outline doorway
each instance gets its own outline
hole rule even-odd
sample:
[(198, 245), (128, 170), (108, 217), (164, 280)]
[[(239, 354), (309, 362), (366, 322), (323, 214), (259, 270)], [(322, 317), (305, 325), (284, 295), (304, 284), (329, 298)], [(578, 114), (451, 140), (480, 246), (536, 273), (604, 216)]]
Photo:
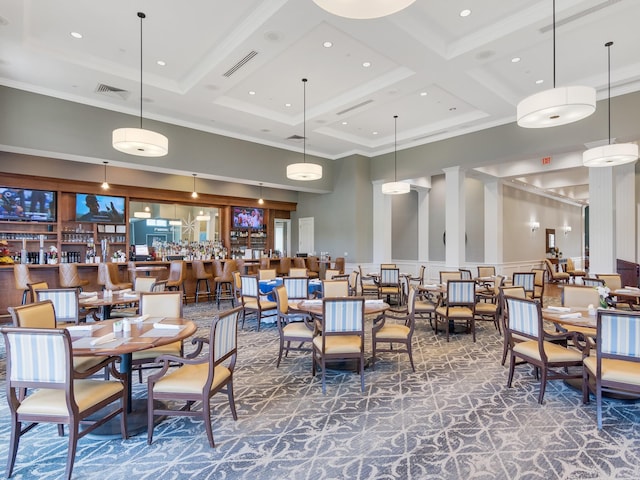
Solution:
[(290, 232), (291, 224), (291, 220), (287, 219), (276, 219), (274, 221), (274, 250), (279, 251), (282, 257), (291, 256), (291, 237)]

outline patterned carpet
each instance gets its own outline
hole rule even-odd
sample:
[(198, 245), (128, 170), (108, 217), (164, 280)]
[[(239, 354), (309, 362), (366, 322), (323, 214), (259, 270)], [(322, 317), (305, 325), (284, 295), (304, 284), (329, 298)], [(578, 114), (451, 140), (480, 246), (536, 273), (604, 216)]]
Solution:
[[(73, 478), (103, 480), (128, 478), (161, 480), (168, 479), (488, 479), (638, 479), (640, 467), (640, 403), (611, 400), (605, 401), (604, 428), (600, 433), (595, 425), (595, 402), (583, 407), (580, 393), (558, 381), (548, 383), (544, 406), (537, 403), (538, 383), (528, 368), (518, 369), (512, 390), (506, 388), (507, 368), (500, 365), (502, 338), (489, 323), (480, 322), (475, 345), (468, 334), (454, 335), (448, 345), (442, 336), (435, 337), (427, 323), (419, 324), (414, 339), (415, 374), (411, 370), (406, 355), (383, 354), (374, 371), (366, 370), (366, 393), (360, 393), (358, 376), (351, 372), (329, 372), (326, 397), (321, 394), (320, 377), (312, 378), (310, 355), (294, 353), (276, 369), (277, 329), (265, 323), (259, 333), (255, 331), (255, 321), (249, 320), (239, 335), (240, 349), (235, 381), (238, 422), (232, 420), (224, 394), (214, 397), (213, 427), (217, 448), (209, 449), (203, 425), (199, 420), (173, 417), (156, 427), (153, 445), (147, 447), (145, 434), (125, 440), (80, 439)], [(41, 425), (22, 439), (14, 474), (15, 479), (55, 479), (63, 476), (68, 439), (58, 437), (54, 426)], [(9, 433), (8, 411), (3, 387), (0, 402), (0, 458), (6, 458)], [(203, 331), (207, 330), (214, 312), (209, 305), (187, 306), (185, 315), (197, 321)], [(135, 397), (144, 398), (144, 385), (135, 384)]]

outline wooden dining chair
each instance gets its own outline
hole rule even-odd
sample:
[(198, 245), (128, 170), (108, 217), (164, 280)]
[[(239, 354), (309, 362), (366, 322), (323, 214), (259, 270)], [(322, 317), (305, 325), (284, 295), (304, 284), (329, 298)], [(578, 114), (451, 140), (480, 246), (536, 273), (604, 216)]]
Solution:
[(309, 281), (308, 277), (283, 277), (283, 286), (285, 287), (288, 299), (293, 300), (305, 300), (309, 298)]
[(466, 326), (466, 330), (472, 333), (473, 341), (476, 342), (475, 327), (475, 282), (472, 280), (449, 280), (447, 284), (447, 294), (446, 303), (437, 307), (435, 311), (435, 331), (437, 335), (439, 323), (443, 325), (446, 337), (446, 341), (449, 342), (450, 331), (456, 322), (464, 322)]
[(277, 306), (275, 302), (263, 297), (260, 291), (258, 277), (254, 275), (241, 275), (242, 315), (242, 328), (243, 328), (247, 313), (255, 313), (257, 322), (257, 330), (260, 331), (261, 321), (267, 311), (270, 315), (275, 315)]
[[(316, 332), (315, 325), (310, 315), (306, 313), (293, 311), (289, 310), (289, 301), (288, 292), (284, 285), (275, 288), (273, 291), (275, 296), (277, 307), (277, 324), (279, 336), (279, 352), (276, 367), (279, 367), (283, 354), (287, 358), (289, 351), (297, 351), (312, 352), (311, 343)], [(308, 342), (309, 346), (305, 346)]]
[[(211, 419), (211, 398), (218, 392), (226, 393), (233, 419), (237, 420), (233, 386), (233, 377), (237, 356), (237, 335), (238, 317), (241, 312), (241, 306), (221, 313), (213, 319), (208, 338), (195, 338), (196, 350), (187, 356), (163, 355), (157, 358), (162, 365), (162, 369), (148, 378), (147, 396), (148, 414), (147, 444), (152, 444), (155, 417), (176, 416), (191, 416), (203, 418), (210, 448), (215, 448)], [(192, 406), (197, 402), (201, 408), (193, 411)], [(179, 408), (170, 408), (175, 401), (179, 404)], [(175, 364), (180, 365), (176, 370), (168, 371)], [(202, 355), (206, 343), (209, 351)], [(163, 402), (173, 402), (168, 404)]]
[[(127, 378), (115, 368), (116, 357), (109, 358), (110, 373), (116, 380), (106, 381), (78, 377), (73, 368), (71, 338), (67, 329), (2, 327), (1, 331), (7, 351), (6, 382), (11, 430), (8, 448), (7, 477), (12, 476), (21, 437), (39, 423), (50, 423), (69, 426), (69, 438), (65, 477), (70, 480), (74, 464), (78, 440), (113, 418), (120, 416), (120, 427), (122, 438), (127, 439)], [(104, 408), (119, 401), (119, 407), (108, 409)], [(82, 421), (83, 429), (78, 428)]]

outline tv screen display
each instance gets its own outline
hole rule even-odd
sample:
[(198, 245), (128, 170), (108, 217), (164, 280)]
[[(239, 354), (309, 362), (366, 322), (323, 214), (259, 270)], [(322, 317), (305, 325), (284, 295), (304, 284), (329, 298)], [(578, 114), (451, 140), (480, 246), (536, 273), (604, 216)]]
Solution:
[(247, 207), (233, 207), (232, 212), (233, 226), (237, 228), (264, 228), (264, 209)]
[(76, 193), (76, 221), (83, 222), (112, 223), (124, 224), (125, 215), (125, 197), (120, 197), (92, 194)]
[(19, 221), (31, 221), (56, 222), (56, 193), (52, 191), (37, 190), (8, 187), (0, 187), (0, 220)]

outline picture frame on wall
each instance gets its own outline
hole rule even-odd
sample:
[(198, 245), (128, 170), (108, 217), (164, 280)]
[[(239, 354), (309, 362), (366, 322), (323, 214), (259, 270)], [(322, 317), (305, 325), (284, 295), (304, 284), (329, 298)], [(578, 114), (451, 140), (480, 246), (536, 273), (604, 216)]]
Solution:
[(116, 226), (114, 225), (104, 225), (104, 233), (116, 233)]
[(104, 233), (105, 231), (105, 225), (99, 224), (98, 223), (97, 228), (98, 233)]
[(126, 233), (126, 225), (116, 225), (116, 233)]

